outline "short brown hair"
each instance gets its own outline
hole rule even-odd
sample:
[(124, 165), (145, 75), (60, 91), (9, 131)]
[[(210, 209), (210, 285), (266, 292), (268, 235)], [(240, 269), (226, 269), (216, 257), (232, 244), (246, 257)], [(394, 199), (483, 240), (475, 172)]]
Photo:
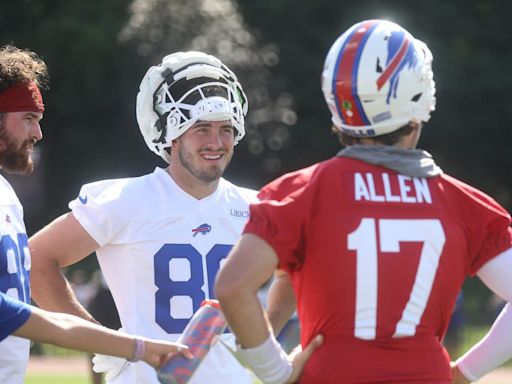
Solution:
[[(392, 146), (399, 142), (402, 137), (410, 134), (413, 128), (415, 123), (411, 122), (398, 129), (387, 134), (382, 135), (373, 137), (369, 137), (382, 145)], [(333, 132), (337, 134), (339, 138), (341, 145), (345, 146), (349, 146), (357, 144), (360, 144), (362, 137), (357, 137), (351, 136), (345, 133), (340, 131), (334, 126), (332, 128)]]

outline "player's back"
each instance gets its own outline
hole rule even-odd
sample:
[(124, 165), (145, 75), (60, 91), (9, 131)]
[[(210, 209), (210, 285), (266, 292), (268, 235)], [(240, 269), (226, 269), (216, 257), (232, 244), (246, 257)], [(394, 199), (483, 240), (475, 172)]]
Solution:
[[(299, 223), (302, 243), (294, 256), (281, 258), (281, 266), (290, 271), (297, 293), (303, 345), (319, 332), (325, 336), (325, 342), (315, 353), (306, 367), (301, 383), (398, 383), (450, 383), (449, 358), (440, 342), (446, 329), (456, 297), (466, 276), (476, 272), (481, 265), (499, 253), (499, 244), (494, 247), (487, 239), (489, 234), (506, 232), (507, 222), (506, 215), (491, 199), (447, 176), (423, 177), (406, 176), (390, 169), (349, 158), (337, 157), (294, 175), (291, 179), (303, 179), (298, 185), (285, 178), (268, 187), (268, 199), (281, 183), (291, 185), (293, 199), (281, 200), (284, 205), (293, 200), (301, 213), (292, 220)], [(330, 381), (317, 381), (322, 376)]]

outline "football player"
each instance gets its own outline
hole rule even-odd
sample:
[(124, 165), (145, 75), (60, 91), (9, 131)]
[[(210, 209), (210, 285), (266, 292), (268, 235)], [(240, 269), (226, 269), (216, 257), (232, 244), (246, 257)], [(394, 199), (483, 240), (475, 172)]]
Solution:
[[(512, 300), (512, 240), (511, 217), (497, 202), (482, 192), (444, 173), (429, 153), (416, 148), (424, 122), (428, 121), (435, 104), (431, 53), (427, 46), (397, 24), (382, 20), (368, 20), (353, 25), (334, 42), (326, 58), (321, 82), (324, 95), (342, 144), (347, 147), (331, 159), (281, 177), (264, 187), (259, 194), (260, 202), (251, 205), (251, 216), (240, 241), (229, 255), (217, 279), (216, 292), (227, 319), (240, 344), (239, 354), (265, 382), (282, 383), (295, 381), (303, 367), (300, 383), (452, 383), (450, 357), (441, 344), (458, 294), (466, 277), (475, 274), (493, 291), (508, 301)], [(289, 298), (286, 287), (295, 291), (301, 328), (301, 344), (306, 345), (320, 333), (325, 339), (305, 366), (303, 361), (290, 363), (278, 344), (256, 296), (257, 289), (277, 267), (281, 272), (269, 311), (275, 319), (280, 297)], [(457, 365), (467, 379), (475, 380), (512, 355), (512, 314), (506, 309), (494, 325), (491, 341), (465, 356)]]
[[(48, 81), (47, 65), (33, 52), (9, 45), (0, 47), (0, 167), (2, 171), (10, 173), (29, 174), (33, 168), (32, 153), (35, 145), (42, 137), (40, 122), (43, 116), (44, 106), (39, 88)], [(23, 208), (14, 190), (4, 177), (0, 175), (0, 292), (25, 303), (30, 303), (31, 298), (29, 285), (30, 255), (27, 246), (28, 237), (23, 219)], [(13, 336), (9, 336), (0, 342), (0, 383), (17, 384), (23, 383), (29, 357), (30, 341)]]
[[(213, 56), (200, 52), (176, 52), (165, 57), (160, 65), (149, 68), (140, 85), (136, 108), (138, 124), (148, 147), (170, 164), (166, 169), (156, 168), (154, 172), (140, 177), (100, 181), (84, 185), (75, 200), (70, 202), (71, 211), (57, 219), (30, 239), (30, 247), (33, 252), (32, 283), (34, 299), (43, 308), (75, 314), (93, 320), (75, 299), (59, 269), (75, 263), (95, 252), (116, 304), (124, 331), (146, 337), (175, 341), (204, 299), (214, 298), (213, 284), (221, 263), (241, 233), (248, 216), (248, 205), (255, 197), (255, 191), (233, 185), (221, 176), (232, 158), (234, 146), (245, 136), (244, 117), (247, 112), (247, 99), (234, 73)], [(191, 383), (252, 383), (250, 372), (241, 366), (224, 346), (216, 344), (192, 379)], [(144, 363), (129, 363), (110, 359), (112, 366), (107, 375), (109, 383), (132, 383), (158, 384), (156, 372)], [(234, 346), (233, 334), (224, 334), (224, 342)]]

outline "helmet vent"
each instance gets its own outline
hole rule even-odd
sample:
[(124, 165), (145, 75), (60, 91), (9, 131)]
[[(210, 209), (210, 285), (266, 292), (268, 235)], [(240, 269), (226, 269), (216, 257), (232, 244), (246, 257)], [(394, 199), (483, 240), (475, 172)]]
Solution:
[(419, 93), (415, 95), (411, 98), (411, 101), (416, 102), (419, 100), (422, 95), (422, 93)]

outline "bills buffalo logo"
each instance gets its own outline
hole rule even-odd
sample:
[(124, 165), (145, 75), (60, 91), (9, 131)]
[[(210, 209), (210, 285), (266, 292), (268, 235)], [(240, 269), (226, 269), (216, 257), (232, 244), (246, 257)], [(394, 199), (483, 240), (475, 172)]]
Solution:
[(211, 225), (205, 223), (203, 224), (202, 224), (196, 228), (192, 229), (193, 235), (193, 237), (196, 237), (199, 233), (203, 235), (204, 235), (208, 234), (211, 230)]
[(396, 98), (396, 93), (400, 74), (406, 66), (410, 69), (415, 67), (417, 64), (417, 58), (413, 44), (409, 38), (405, 35), (404, 31), (395, 31), (397, 32), (392, 32), (388, 38), (387, 53), (385, 68), (382, 68), (379, 61), (377, 63), (377, 71), (382, 72), (377, 81), (377, 89), (380, 90), (389, 80), (390, 84), (386, 100), (387, 104), (389, 104), (390, 97)]

